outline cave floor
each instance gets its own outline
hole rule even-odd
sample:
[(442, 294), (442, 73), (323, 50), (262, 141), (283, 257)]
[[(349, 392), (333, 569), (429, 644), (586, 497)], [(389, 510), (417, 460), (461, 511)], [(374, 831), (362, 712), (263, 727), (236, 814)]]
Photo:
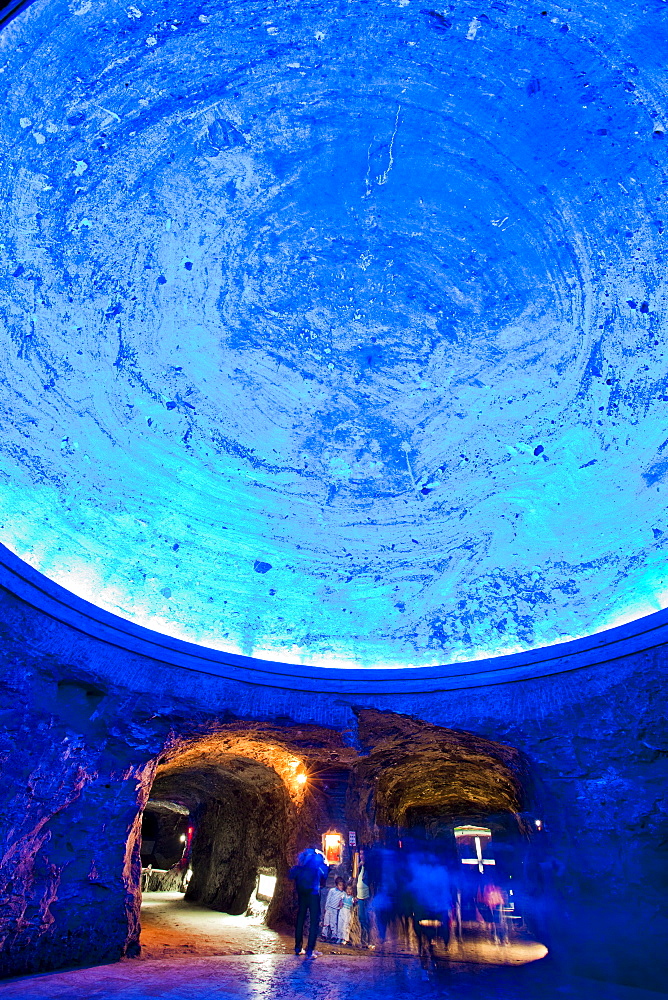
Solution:
[[(282, 934), (268, 928), (260, 919), (224, 914), (185, 901), (181, 893), (171, 892), (144, 893), (141, 914), (141, 937), (142, 959), (177, 958), (190, 956), (292, 954), (294, 940), (291, 934)], [(547, 949), (533, 941), (514, 941), (506, 946), (500, 947), (481, 937), (459, 943), (453, 941), (447, 954), (450, 960), (483, 964), (518, 965), (541, 958)], [(368, 953), (318, 941), (317, 949), (324, 955), (368, 955)], [(391, 942), (388, 950), (401, 953), (402, 947), (396, 942)]]
[(659, 1000), (664, 994), (584, 980), (559, 980), (552, 965), (541, 962), (518, 966), (451, 964), (426, 973), (415, 958), (327, 955), (310, 961), (290, 955), (268, 954), (137, 961), (129, 959), (112, 965), (27, 977), (0, 985), (1, 1000), (148, 1000), (282, 1000), (344, 1000), (361, 995), (373, 1000), (405, 1000), (406, 996), (460, 1000)]
[(225, 914), (185, 901), (181, 892), (144, 892), (141, 913), (141, 939), (142, 959), (172, 958), (194, 956), (261, 954), (290, 954), (294, 943), (290, 936), (271, 930), (258, 918)]

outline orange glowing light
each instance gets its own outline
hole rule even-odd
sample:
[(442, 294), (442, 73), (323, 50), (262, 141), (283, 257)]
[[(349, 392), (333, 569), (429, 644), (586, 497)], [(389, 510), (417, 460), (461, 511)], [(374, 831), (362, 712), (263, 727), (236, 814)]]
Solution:
[(343, 858), (343, 839), (340, 833), (326, 833), (323, 838), (323, 845), (326, 863), (330, 865), (341, 865)]
[(169, 758), (155, 770), (157, 776), (168, 773), (175, 768), (182, 768), (192, 764), (199, 765), (204, 760), (217, 761), (224, 767), (228, 761), (237, 767), (242, 760), (259, 762), (275, 772), (284, 783), (290, 797), (297, 808), (302, 806), (307, 789), (308, 774), (305, 770), (306, 763), (286, 747), (264, 739), (256, 732), (241, 732), (229, 730), (183, 742), (170, 750)]

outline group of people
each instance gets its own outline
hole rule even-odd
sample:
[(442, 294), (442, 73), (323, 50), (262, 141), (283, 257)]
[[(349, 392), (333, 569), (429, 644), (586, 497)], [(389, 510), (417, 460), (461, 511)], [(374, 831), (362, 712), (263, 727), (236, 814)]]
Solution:
[[(480, 921), (488, 925), (490, 935), (498, 942), (505, 895), (501, 889), (483, 879), (472, 878), (473, 873), (454, 869), (447, 859), (440, 856), (437, 845), (414, 842), (394, 846), (376, 845), (368, 851), (360, 850), (356, 878), (349, 881), (338, 875), (326, 895), (321, 932), (323, 939), (342, 945), (350, 945), (353, 914), (357, 912), (362, 947), (371, 947), (370, 929), (371, 907), (373, 907), (374, 939), (383, 947), (389, 926), (393, 924), (399, 933), (414, 935), (421, 955), (431, 961), (434, 954), (434, 944), (437, 939), (447, 946), (455, 919), (455, 900), (461, 915), (462, 901), (467, 900)], [(302, 852), (290, 873), (297, 891), (298, 907), (295, 935), (295, 954), (302, 954), (305, 922), (308, 913), (309, 929), (306, 950), (307, 958), (313, 955), (321, 919), (321, 885), (330, 873), (323, 852), (313, 846)]]
[[(359, 866), (356, 880), (347, 881), (341, 876), (336, 877), (334, 885), (327, 893), (321, 932), (323, 940), (342, 945), (349, 945), (353, 914), (356, 909), (361, 931), (361, 942), (364, 947), (369, 944), (369, 913), (370, 889), (367, 880), (364, 851), (359, 854)], [(296, 864), (290, 871), (290, 878), (294, 880), (298, 898), (298, 907), (295, 931), (295, 955), (301, 955), (303, 947), (304, 929), (308, 914), (309, 928), (306, 951), (307, 957), (312, 957), (320, 926), (321, 897), (320, 892), (321, 882), (329, 875), (329, 867), (325, 861), (324, 854), (317, 848), (311, 847), (301, 853)]]
[(355, 904), (354, 887), (352, 880), (346, 883), (343, 877), (339, 876), (335, 880), (335, 884), (327, 894), (321, 934), (324, 940), (343, 945), (350, 945), (350, 931)]

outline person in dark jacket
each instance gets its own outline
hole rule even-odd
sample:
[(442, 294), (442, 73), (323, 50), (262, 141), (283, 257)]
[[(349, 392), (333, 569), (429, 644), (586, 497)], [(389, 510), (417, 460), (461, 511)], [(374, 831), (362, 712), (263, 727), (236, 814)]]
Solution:
[(300, 955), (302, 950), (304, 925), (307, 913), (309, 914), (309, 929), (306, 953), (307, 958), (312, 958), (319, 928), (320, 912), (320, 881), (328, 875), (329, 868), (325, 861), (322, 851), (316, 848), (308, 848), (298, 856), (297, 864), (290, 869), (289, 876), (294, 881), (298, 897), (298, 911), (295, 932), (295, 954)]

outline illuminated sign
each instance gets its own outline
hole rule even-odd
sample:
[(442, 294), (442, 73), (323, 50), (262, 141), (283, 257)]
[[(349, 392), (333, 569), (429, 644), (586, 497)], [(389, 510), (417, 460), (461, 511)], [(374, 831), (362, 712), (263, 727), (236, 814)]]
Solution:
[(257, 898), (266, 901), (270, 901), (273, 897), (277, 880), (275, 876), (260, 873), (258, 877), (258, 882), (256, 892)]
[(340, 833), (330, 832), (323, 835), (323, 847), (326, 863), (330, 865), (341, 865), (343, 857), (343, 838)]
[(491, 856), (484, 857), (485, 853), (490, 855), (492, 834), (489, 828), (468, 825), (454, 828), (454, 833), (462, 865), (475, 865), (480, 873), (484, 874), (485, 866), (495, 866), (496, 862)]

